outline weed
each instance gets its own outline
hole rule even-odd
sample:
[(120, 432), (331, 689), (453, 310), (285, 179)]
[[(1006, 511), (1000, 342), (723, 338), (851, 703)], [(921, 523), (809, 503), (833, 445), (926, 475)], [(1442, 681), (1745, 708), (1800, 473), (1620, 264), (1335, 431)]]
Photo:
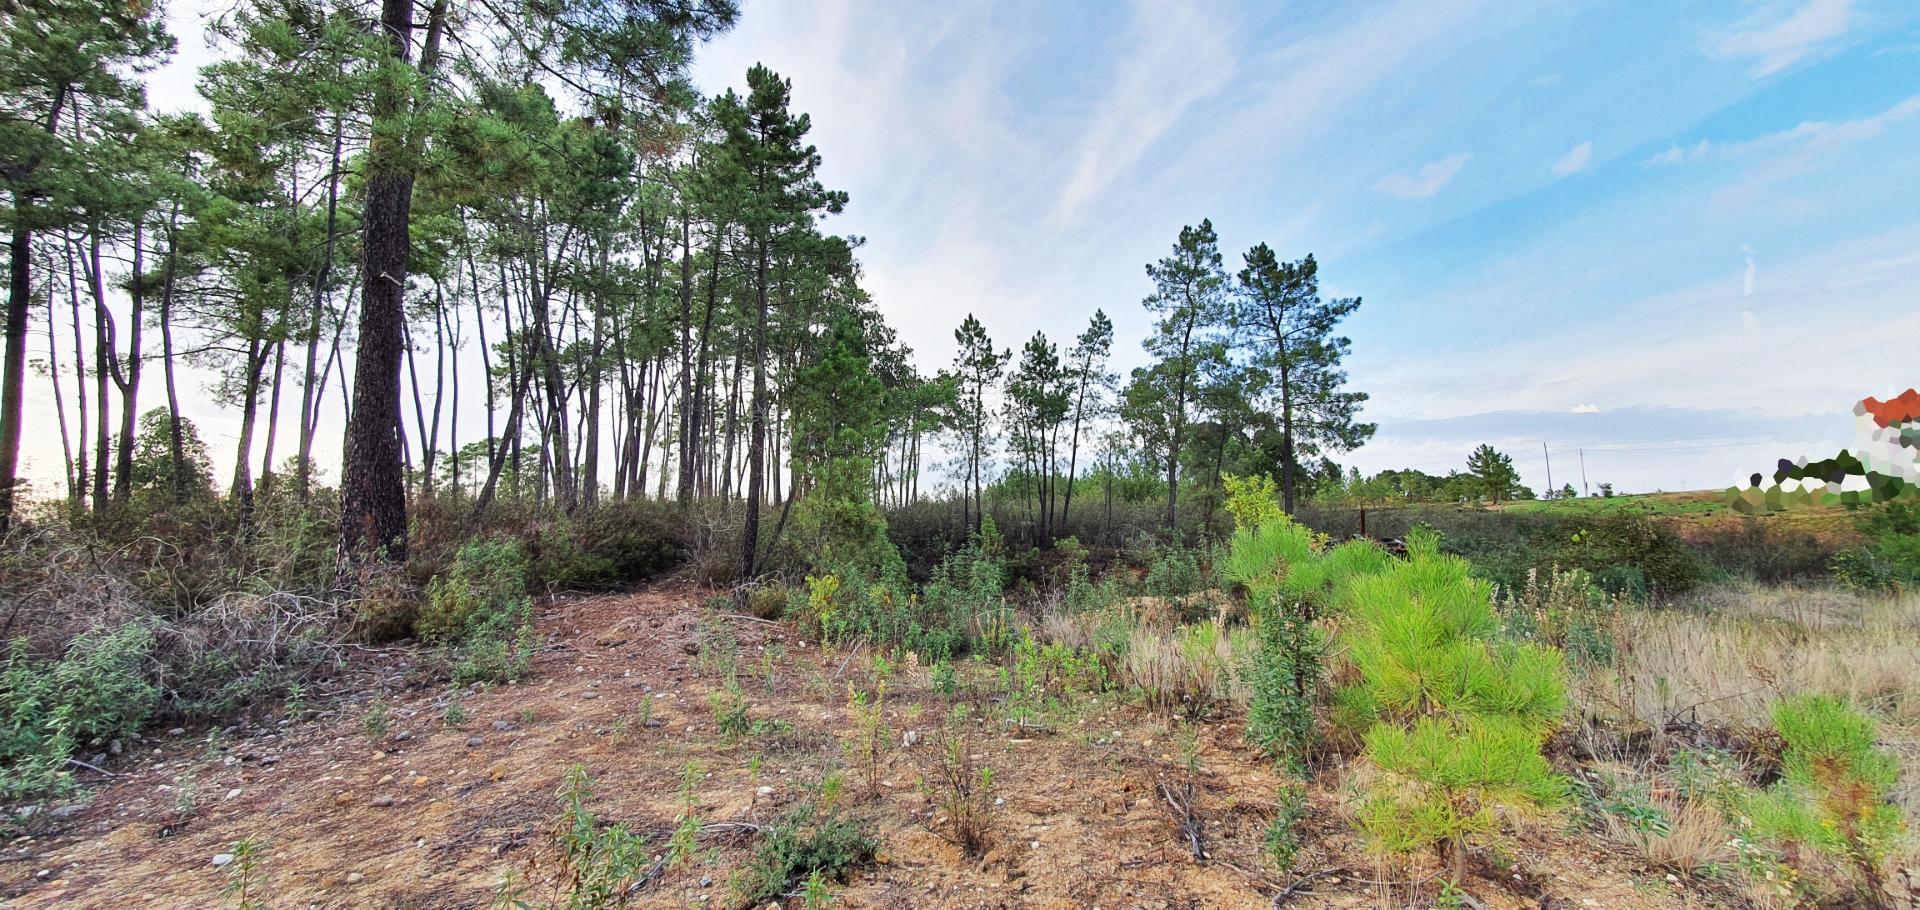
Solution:
[(729, 625), (719, 614), (710, 612), (701, 617), (698, 635), (698, 647), (696, 657), (696, 671), (704, 676), (714, 675), (729, 683), (736, 679), (739, 667), (740, 649), (738, 639)]
[(932, 689), (942, 695), (952, 697), (958, 690), (958, 680), (957, 673), (951, 661), (946, 659), (940, 659), (928, 668), (929, 683)]
[(946, 827), (940, 833), (962, 849), (968, 856), (980, 856), (991, 843), (994, 805), (994, 772), (990, 766), (976, 765), (968, 740), (962, 731), (967, 714), (965, 706), (960, 705), (949, 716), (941, 747), (937, 752), (931, 779), (924, 773), (919, 778), (919, 789), (937, 809), (935, 819), (944, 819)]
[(233, 901), (233, 910), (266, 910), (267, 905), (257, 897), (264, 884), (261, 880), (261, 845), (258, 839), (250, 836), (234, 843), (229, 850), (232, 859), (227, 868), (228, 881), (222, 891), (222, 896)]
[(737, 687), (728, 687), (710, 693), (709, 698), (717, 728), (722, 737), (729, 742), (736, 741), (750, 732), (751, 728), (748, 703)]
[(1297, 784), (1283, 784), (1277, 789), (1275, 814), (1268, 824), (1263, 844), (1265, 857), (1276, 870), (1284, 874), (1292, 873), (1304, 840), (1297, 826), (1311, 815), (1307, 802), (1305, 788)]
[(72, 783), (66, 765), (77, 744), (129, 737), (138, 730), (153, 708), (161, 691), (148, 680), (147, 664), (154, 647), (154, 630), (147, 624), (138, 622), (88, 631), (74, 638), (61, 658), (50, 662), (31, 659), (26, 638), (13, 640), (0, 673), (0, 797), (8, 798), (65, 791)]
[(649, 873), (645, 837), (632, 832), (624, 825), (603, 823), (588, 806), (592, 794), (585, 768), (577, 764), (568, 770), (557, 796), (562, 810), (552, 835), (558, 856), (531, 855), (521, 875), (509, 874), (497, 890), (491, 907), (495, 910), (605, 910), (626, 906), (632, 893), (645, 881)]
[(883, 679), (871, 693), (861, 691), (849, 683), (849, 711), (853, 718), (853, 733), (845, 745), (850, 760), (861, 767), (867, 776), (870, 794), (878, 796), (890, 741), (890, 735), (885, 715), (886, 701), (886, 685)]
[(361, 719), (360, 724), (361, 731), (370, 740), (377, 743), (384, 740), (392, 729), (392, 715), (383, 697), (376, 696)]
[(469, 721), (469, 715), (464, 707), (461, 692), (457, 689), (450, 694), (447, 703), (442, 710), (442, 719), (445, 726), (453, 728), (463, 727)]

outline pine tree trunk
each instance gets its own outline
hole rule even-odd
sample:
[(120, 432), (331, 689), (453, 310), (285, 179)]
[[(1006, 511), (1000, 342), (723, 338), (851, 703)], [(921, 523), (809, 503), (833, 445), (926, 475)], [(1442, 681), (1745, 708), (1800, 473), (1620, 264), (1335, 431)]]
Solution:
[[(363, 222), (362, 296), (354, 386), (343, 455), (341, 551), (348, 559), (374, 554), (392, 563), (404, 562), (407, 550), (407, 509), (400, 437), (400, 367), (404, 306), (410, 260), (410, 212), (415, 169), (413, 139), (402, 135), (412, 108), (408, 86), (397, 79), (386, 79), (376, 88), (372, 114), (372, 140), (368, 155)], [(402, 71), (410, 57), (414, 9), (413, 0), (382, 0), (380, 29)], [(419, 69), (429, 92), (446, 15), (446, 0), (435, 0), (428, 16), (428, 30)]]
[(24, 384), (27, 355), (26, 346), (31, 290), (30, 265), (32, 234), (23, 221), (17, 219), (11, 238), (10, 257), (9, 294), (6, 314), (4, 366), (0, 368), (0, 533), (5, 533), (10, 527), (18, 479), (18, 467), (24, 403)]
[(749, 581), (756, 577), (760, 513), (765, 463), (766, 385), (766, 343), (768, 316), (768, 241), (763, 237), (759, 244), (756, 271), (757, 286), (756, 319), (754, 334), (754, 381), (751, 405), (751, 423), (748, 461), (746, 514), (743, 525), (742, 546), (742, 581)]

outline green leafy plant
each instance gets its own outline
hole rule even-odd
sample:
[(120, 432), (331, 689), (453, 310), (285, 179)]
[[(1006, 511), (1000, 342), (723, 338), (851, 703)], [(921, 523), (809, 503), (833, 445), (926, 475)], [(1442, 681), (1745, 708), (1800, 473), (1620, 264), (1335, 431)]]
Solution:
[(256, 838), (250, 836), (234, 843), (229, 850), (232, 859), (227, 866), (228, 881), (221, 892), (223, 896), (233, 901), (233, 910), (266, 910), (268, 905), (258, 897), (264, 885), (261, 879), (261, 842)]
[(64, 791), (72, 783), (67, 767), (77, 743), (125, 738), (136, 732), (155, 706), (161, 691), (150, 680), (149, 660), (155, 644), (151, 625), (136, 622), (90, 630), (74, 638), (57, 661), (34, 660), (24, 639), (17, 639), (10, 645), (0, 679), (0, 795), (8, 798)]
[(1297, 784), (1282, 784), (1276, 791), (1276, 807), (1274, 816), (1269, 822), (1263, 842), (1264, 856), (1275, 869), (1283, 874), (1292, 872), (1304, 841), (1298, 825), (1310, 816), (1305, 788)]
[(363, 734), (370, 740), (377, 743), (385, 739), (392, 729), (392, 714), (383, 697), (376, 696), (360, 720), (360, 727)]
[(716, 725), (722, 737), (730, 742), (735, 741), (748, 734), (751, 729), (748, 704), (744, 696), (737, 688), (727, 687), (710, 693), (709, 702), (712, 708)]
[(871, 859), (879, 844), (866, 824), (854, 818), (825, 798), (799, 802), (763, 830), (763, 837), (752, 858), (732, 883), (743, 905), (755, 906), (786, 893), (796, 882), (804, 882), (809, 901), (827, 901), (826, 881), (843, 881), (848, 870)]
[(1332, 610), (1336, 591), (1349, 580), (1385, 570), (1390, 558), (1367, 542), (1353, 542), (1329, 549), (1309, 529), (1280, 514), (1239, 502), (1236, 515), (1263, 516), (1262, 523), (1237, 529), (1223, 561), (1222, 574), (1245, 589), (1258, 644), (1245, 670), (1249, 691), (1247, 738), (1270, 756), (1298, 769), (1305, 767), (1317, 740), (1317, 708), (1324, 683), (1327, 636), (1318, 621)]
[(1905, 821), (1899, 809), (1888, 800), (1900, 772), (1897, 757), (1875, 746), (1876, 722), (1830, 696), (1812, 695), (1786, 700), (1775, 707), (1772, 721), (1785, 744), (1781, 779), (1773, 788), (1748, 800), (1743, 810), (1756, 837), (1779, 846), (1787, 853), (1788, 862), (1805, 875), (1819, 858), (1832, 859), (1852, 874), (1855, 898), (1872, 907), (1888, 906), (1885, 866), (1905, 833)]

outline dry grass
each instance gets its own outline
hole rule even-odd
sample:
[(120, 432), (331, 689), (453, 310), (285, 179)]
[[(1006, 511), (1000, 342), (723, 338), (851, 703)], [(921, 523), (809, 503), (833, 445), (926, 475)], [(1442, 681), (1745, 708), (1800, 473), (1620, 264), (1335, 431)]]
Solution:
[(1625, 658), (1614, 672), (1594, 673), (1582, 682), (1587, 703), (1615, 720), (1642, 722), (1657, 727), (1672, 718), (1760, 727), (1768, 723), (1770, 705), (1786, 696), (1818, 691), (1846, 697), (1897, 726), (1920, 722), (1920, 595), (1866, 596), (1828, 587), (1771, 587), (1747, 584), (1712, 589), (1668, 609), (1630, 611), (1623, 619)]
[(1238, 671), (1254, 644), (1246, 628), (1230, 628), (1213, 621), (1169, 628), (1149, 626), (1136, 626), (1131, 636), (1124, 668), (1127, 680), (1144, 692), (1150, 706), (1163, 710), (1183, 709), (1188, 714), (1197, 715), (1224, 704), (1244, 707), (1249, 696)]
[[(1771, 707), (1783, 698), (1810, 692), (1846, 697), (1881, 719), (1880, 744), (1898, 755), (1903, 769), (1894, 797), (1920, 829), (1920, 594), (1867, 595), (1832, 586), (1775, 586), (1741, 583), (1707, 589), (1663, 610), (1630, 610), (1621, 618), (1622, 658), (1615, 667), (1593, 671), (1578, 681), (1577, 697), (1589, 715), (1616, 725), (1641, 725), (1657, 731), (1673, 722), (1711, 724), (1747, 729), (1769, 728)], [(1678, 871), (1720, 860), (1727, 839), (1725, 822), (1709, 806), (1659, 805), (1672, 821), (1672, 832), (1658, 837), (1623, 831), (1620, 839), (1643, 850), (1649, 862)], [(1896, 862), (1909, 863), (1920, 857), (1920, 844), (1911, 839)]]

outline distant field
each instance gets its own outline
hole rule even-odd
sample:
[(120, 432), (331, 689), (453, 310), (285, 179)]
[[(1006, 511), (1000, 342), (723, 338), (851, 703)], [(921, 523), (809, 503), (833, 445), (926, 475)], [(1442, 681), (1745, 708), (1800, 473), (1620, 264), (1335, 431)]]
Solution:
[[(1535, 500), (1506, 503), (1498, 507), (1498, 511), (1566, 516), (1583, 515), (1639, 515), (1670, 520), (1683, 525), (1706, 525), (1744, 520), (1748, 517), (1733, 510), (1727, 503), (1725, 492), (1717, 490), (1702, 490), (1559, 500)], [(1854, 512), (1841, 506), (1820, 506), (1770, 513), (1753, 517), (1761, 524), (1779, 530), (1791, 530), (1823, 535), (1852, 536)]]

